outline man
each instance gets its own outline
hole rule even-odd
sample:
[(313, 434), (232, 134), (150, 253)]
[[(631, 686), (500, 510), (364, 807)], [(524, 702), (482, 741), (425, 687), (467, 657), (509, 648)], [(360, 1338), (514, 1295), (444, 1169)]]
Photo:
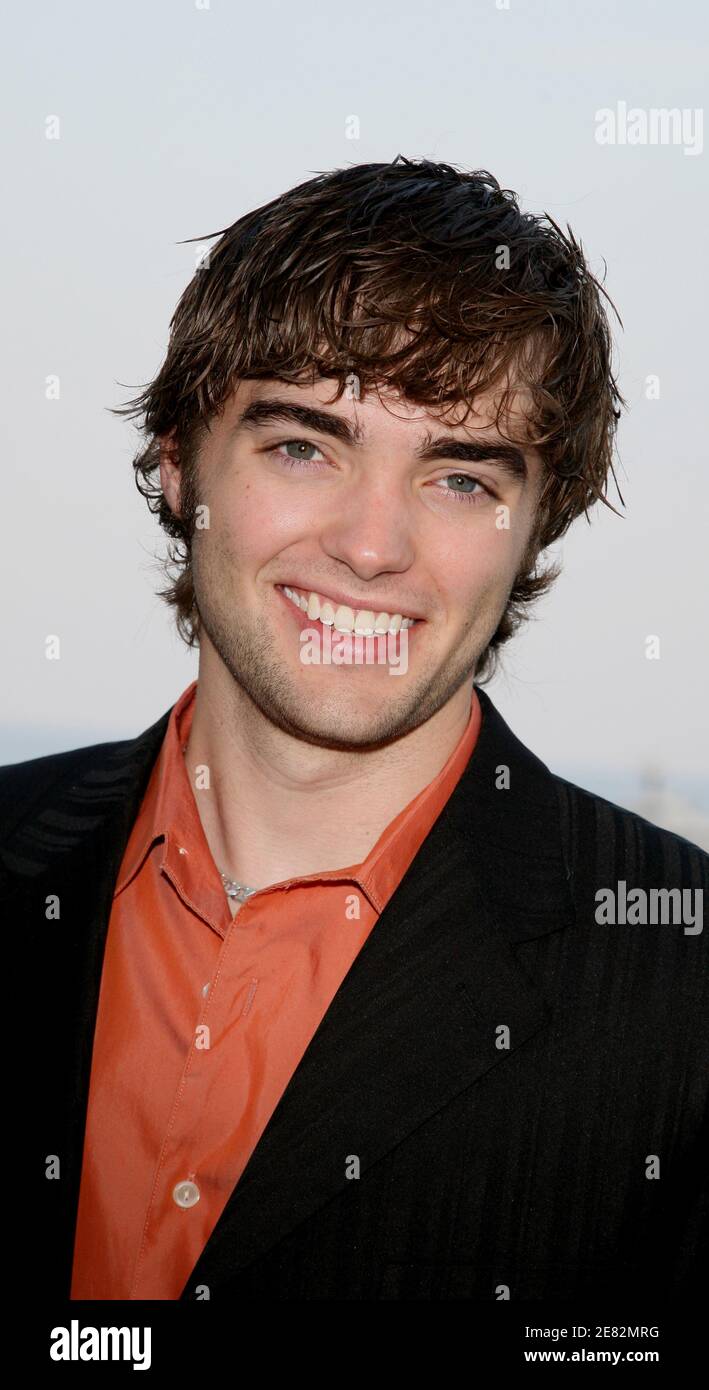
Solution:
[(703, 906), (709, 860), (697, 847), (553, 775), (510, 731), (481, 685), (530, 603), (556, 575), (539, 567), (543, 551), (607, 490), (619, 403), (602, 295), (572, 234), (529, 214), (488, 174), (399, 159), (318, 176), (234, 224), (200, 267), (176, 310), (165, 365), (129, 413), (142, 410), (147, 442), (135, 462), (138, 485), (173, 541), (177, 575), (165, 593), (186, 642), (199, 645), (199, 678), (138, 738), (36, 759), (2, 770), (3, 860), (10, 914), (38, 943), (31, 1007), (43, 1043), (31, 1094), (37, 1123), (33, 1154), (47, 1293), (79, 1299), (573, 1299), (612, 1291), (686, 1298), (695, 1286), (702, 1206), (707, 1053)]

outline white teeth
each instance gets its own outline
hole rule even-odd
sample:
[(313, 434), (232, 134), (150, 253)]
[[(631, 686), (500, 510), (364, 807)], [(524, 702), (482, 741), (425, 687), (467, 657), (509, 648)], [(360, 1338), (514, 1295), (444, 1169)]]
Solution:
[(339, 605), (335, 611), (334, 624), (335, 630), (342, 632), (352, 632), (354, 627), (355, 617), (353, 610), (348, 605)]
[(352, 632), (364, 636), (394, 634), (402, 628), (411, 628), (417, 620), (397, 614), (391, 615), (383, 611), (376, 614), (371, 610), (354, 610), (347, 605), (335, 605), (314, 591), (309, 591), (308, 597), (283, 584), (282, 590), (291, 601), (311, 619), (317, 619), (325, 625), (334, 627), (337, 632)]
[(354, 631), (361, 635), (373, 635), (375, 616), (372, 610), (359, 610), (354, 619)]
[(294, 591), (289, 589), (284, 586), (284, 591), (296, 606), (304, 610), (307, 610), (307, 601), (302, 598), (299, 594)]

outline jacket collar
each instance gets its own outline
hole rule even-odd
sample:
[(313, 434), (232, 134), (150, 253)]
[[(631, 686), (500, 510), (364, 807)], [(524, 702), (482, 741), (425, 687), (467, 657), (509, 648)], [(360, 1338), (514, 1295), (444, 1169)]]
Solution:
[[(483, 721), (471, 759), (439, 818), (448, 833), (466, 849), (486, 897), (493, 898), (507, 918), (505, 933), (511, 940), (541, 935), (569, 919), (571, 903), (561, 845), (558, 804), (554, 780), (547, 767), (515, 736), (485, 691), (476, 685)], [(172, 706), (157, 721), (133, 740), (93, 745), (41, 761), (52, 765), (53, 783), (42, 792), (43, 808), (35, 817), (23, 817), (21, 798), (17, 798), (19, 826), (8, 825), (0, 857), (11, 874), (33, 879), (73, 863), (74, 854), (84, 860), (95, 843), (107, 852), (105, 871), (115, 885), (126, 846), (168, 727)]]
[[(195, 1299), (197, 1286), (218, 1287), (275, 1245), (301, 1221), (346, 1188), (346, 1157), (357, 1153), (362, 1173), (460, 1092), (500, 1066), (548, 1022), (549, 1009), (533, 979), (516, 960), (514, 945), (564, 929), (575, 918), (560, 842), (559, 814), (554, 780), (545, 765), (515, 737), (483, 689), (476, 687), (482, 710), (482, 726), (471, 759), (447, 803), (356, 958), (289, 1083), (181, 1296)], [(3, 853), (21, 893), (64, 895), (71, 905), (73, 939), (61, 1001), (47, 1006), (67, 1124), (68, 1232), (74, 1228), (101, 969), (113, 891), (126, 844), (167, 727), (170, 710), (133, 741), (94, 746), (56, 759), (60, 775), (44, 797), (41, 813), (20, 825)], [(498, 1047), (499, 1024), (509, 1028), (509, 1047)], [(69, 1272), (72, 1252), (66, 1248), (63, 1267)]]
[(555, 778), (543, 762), (515, 736), (483, 688), (476, 687), (482, 710), (482, 725), (476, 748), (460, 781), (443, 812), (447, 823), (465, 847), (484, 900), (494, 906), (504, 936), (511, 942), (534, 939), (569, 924), (575, 916), (567, 867), (562, 848), (559, 804)]

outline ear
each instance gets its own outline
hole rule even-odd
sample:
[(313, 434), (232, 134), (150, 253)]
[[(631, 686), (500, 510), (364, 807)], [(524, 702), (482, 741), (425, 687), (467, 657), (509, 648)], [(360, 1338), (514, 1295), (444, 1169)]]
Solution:
[(181, 480), (179, 455), (176, 440), (176, 429), (174, 428), (167, 434), (159, 437), (160, 447), (160, 463), (159, 468), (161, 485), (164, 496), (173, 514), (179, 517), (181, 513), (181, 498), (180, 494)]

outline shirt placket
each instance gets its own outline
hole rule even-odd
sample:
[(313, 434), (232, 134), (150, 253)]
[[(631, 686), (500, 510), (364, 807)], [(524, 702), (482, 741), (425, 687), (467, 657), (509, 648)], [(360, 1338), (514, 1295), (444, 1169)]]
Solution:
[[(249, 1021), (250, 1009), (257, 982), (248, 964), (245, 932), (239, 930), (239, 913), (227, 928), (212, 981), (202, 987), (197, 1004), (196, 1018), (156, 1172), (131, 1297), (142, 1299), (174, 1253), (179, 1263), (190, 1263), (184, 1274), (186, 1279), (219, 1216), (214, 1211), (215, 1191), (213, 1177), (206, 1169), (205, 1109), (209, 1095), (214, 1092), (214, 1077), (218, 1064), (217, 1049), (224, 1044), (228, 1024), (230, 1054), (238, 1054), (241, 1036)], [(248, 1102), (248, 1095), (238, 1096), (239, 1067), (234, 1067), (235, 1114), (241, 1101), (242, 1113)]]

